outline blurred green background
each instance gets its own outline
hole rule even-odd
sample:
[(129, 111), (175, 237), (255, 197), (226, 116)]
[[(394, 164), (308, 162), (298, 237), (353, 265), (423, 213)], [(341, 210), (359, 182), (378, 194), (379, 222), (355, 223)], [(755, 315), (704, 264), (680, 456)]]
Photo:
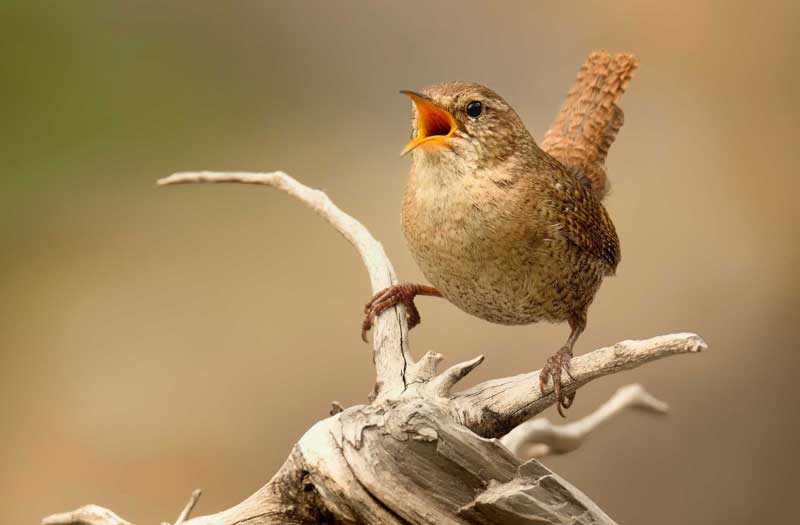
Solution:
[[(404, 281), (424, 280), (403, 244), (398, 211), (409, 160), (397, 156), (409, 133), (409, 103), (396, 92), (449, 78), (488, 84), (513, 104), (537, 138), (542, 136), (585, 57), (594, 49), (634, 52), (643, 64), (622, 103), (627, 121), (608, 159), (612, 187), (608, 205), (623, 243), (623, 259), (617, 277), (606, 281), (590, 312), (589, 328), (576, 347), (579, 353), (624, 339), (695, 330), (711, 344), (706, 355), (672, 358), (583, 388), (568, 420), (587, 414), (622, 384), (639, 381), (673, 408), (666, 418), (627, 413), (571, 455), (545, 462), (585, 491), (621, 524), (790, 523), (796, 516), (791, 500), (800, 488), (800, 438), (797, 335), (800, 249), (797, 170), (800, 10), (796, 2), (391, 3), (315, 2), (28, 2), (0, 4), (0, 235), (0, 523), (34, 523), (47, 514), (94, 502), (140, 524), (173, 520), (194, 487), (205, 489), (196, 513), (212, 513), (235, 504), (268, 480), (306, 429), (326, 414), (334, 398), (346, 405), (364, 402), (374, 379), (369, 348), (358, 339), (362, 307), (371, 292), (355, 251), (307, 209), (268, 188), (215, 186), (155, 189), (155, 179), (183, 169), (282, 170), (326, 192), (381, 239)], [(414, 353), (434, 348), (453, 362), (485, 353), (488, 360), (471, 376), (470, 383), (538, 368), (566, 337), (567, 326), (498, 327), (470, 317), (441, 300), (420, 299), (424, 323), (413, 333)]]

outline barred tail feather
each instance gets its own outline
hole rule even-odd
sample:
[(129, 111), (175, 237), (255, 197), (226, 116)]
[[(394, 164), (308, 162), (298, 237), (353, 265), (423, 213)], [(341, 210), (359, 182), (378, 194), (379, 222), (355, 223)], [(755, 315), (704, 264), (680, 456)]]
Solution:
[(591, 185), (593, 193), (601, 200), (610, 188), (604, 165), (608, 151), (624, 121), (623, 111), (617, 106), (640, 62), (632, 54), (619, 54), (612, 56), (605, 52), (593, 52), (582, 67), (556, 119), (546, 134), (542, 143), (542, 149), (558, 160), (574, 173), (584, 177)]

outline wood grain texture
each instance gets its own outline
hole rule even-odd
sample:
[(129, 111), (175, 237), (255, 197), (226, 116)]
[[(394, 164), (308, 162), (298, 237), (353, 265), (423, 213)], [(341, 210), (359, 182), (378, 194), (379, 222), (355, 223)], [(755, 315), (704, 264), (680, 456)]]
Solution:
[[(554, 395), (550, 390), (543, 395), (538, 388), (540, 370), (528, 373), (484, 382), (456, 394), (452, 400), (464, 425), (484, 437), (501, 437), (520, 424), (541, 412), (555, 402)], [(698, 335), (690, 333), (677, 333), (638, 341), (628, 340), (575, 357), (570, 370), (572, 377), (564, 380), (562, 389), (568, 394), (593, 380), (609, 374), (631, 369), (651, 361), (675, 355), (700, 352), (707, 349), (707, 345)]]
[[(404, 376), (389, 383), (404, 386), (385, 390), (369, 404), (350, 407), (314, 424), (295, 446), (286, 461), (268, 483), (240, 504), (218, 513), (189, 519), (184, 525), (343, 524), (562, 524), (609, 525), (615, 522), (578, 489), (536, 461), (525, 462), (496, 439), (522, 421), (544, 410), (555, 401), (552, 393), (541, 394), (535, 387), (539, 371), (504, 379), (488, 381), (461, 392), (453, 392), (457, 383), (484, 360), (481, 356), (437, 372), (443, 356), (428, 351), (418, 362), (394, 352), (385, 354), (385, 369)], [(655, 359), (706, 348), (695, 334), (677, 334), (644, 341), (625, 341), (577, 358), (573, 370), (575, 381), (566, 387), (572, 391), (594, 378), (626, 370)], [(338, 228), (364, 228), (358, 223), (338, 219), (327, 200), (282, 173), (272, 179), (264, 174), (203, 174), (182, 174), (171, 181), (234, 181), (269, 185), (291, 189), (299, 200), (309, 199)], [(131, 525), (112, 512), (97, 506), (85, 506), (73, 512), (53, 515), (42, 521), (47, 525)], [(379, 282), (372, 273), (386, 271), (382, 251), (361, 250), (362, 256), (372, 259), (365, 264), (374, 282)], [(358, 239), (353, 231), (344, 231), (345, 238)], [(372, 246), (368, 238), (357, 246)], [(399, 348), (396, 338), (389, 347)]]

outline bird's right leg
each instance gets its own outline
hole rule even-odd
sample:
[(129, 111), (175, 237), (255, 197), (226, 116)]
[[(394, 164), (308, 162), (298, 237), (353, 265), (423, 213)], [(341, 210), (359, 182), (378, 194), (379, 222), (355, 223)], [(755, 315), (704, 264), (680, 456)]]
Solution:
[(561, 381), (562, 369), (572, 379), (574, 380), (569, 371), (570, 362), (573, 356), (573, 348), (575, 343), (580, 335), (586, 327), (586, 314), (584, 313), (569, 319), (569, 323), (571, 328), (571, 332), (565, 345), (554, 355), (549, 358), (540, 373), (540, 390), (543, 395), (548, 381), (552, 377), (558, 412), (563, 417), (565, 417), (562, 409), (568, 409), (573, 403), (575, 396), (575, 391), (565, 396), (561, 392)]
[(421, 318), (419, 312), (414, 303), (414, 298), (418, 295), (425, 295), (429, 296), (442, 297), (441, 292), (430, 286), (414, 284), (401, 284), (389, 287), (377, 293), (366, 305), (364, 311), (366, 316), (362, 324), (362, 340), (367, 341), (366, 334), (371, 328), (376, 317), (387, 309), (399, 304), (403, 304), (406, 308), (408, 319), (409, 330), (421, 322)]

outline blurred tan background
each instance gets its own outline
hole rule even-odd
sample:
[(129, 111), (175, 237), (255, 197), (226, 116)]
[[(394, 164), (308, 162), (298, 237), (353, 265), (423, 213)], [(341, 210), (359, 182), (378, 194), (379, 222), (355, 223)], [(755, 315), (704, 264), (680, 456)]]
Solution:
[[(140, 524), (173, 520), (194, 487), (205, 489), (197, 513), (212, 513), (236, 503), (268, 480), (308, 426), (326, 415), (332, 399), (348, 405), (364, 402), (374, 380), (369, 347), (359, 341), (361, 309), (371, 292), (355, 251), (317, 217), (282, 194), (263, 188), (210, 186), (155, 189), (154, 180), (181, 169), (281, 170), (322, 189), (382, 239), (403, 280), (423, 280), (405, 247), (399, 225), (399, 203), (409, 160), (397, 155), (408, 136), (409, 103), (396, 92), (447, 79), (475, 80), (493, 87), (512, 103), (537, 137), (542, 137), (586, 55), (594, 49), (635, 52), (643, 64), (622, 103), (627, 120), (607, 162), (614, 190), (607, 203), (622, 239), (623, 259), (617, 277), (607, 280), (590, 312), (590, 323), (576, 350), (580, 353), (624, 339), (695, 330), (711, 344), (704, 355), (673, 358), (592, 384), (581, 391), (568, 420), (587, 414), (621, 385), (639, 381), (673, 408), (666, 418), (627, 413), (574, 454), (545, 461), (598, 502), (612, 517), (625, 524), (789, 523), (800, 482), (798, 355), (798, 157), (800, 13), (797, 2), (623, 2), (539, 3), (155, 2), (26, 2), (0, 5), (0, 235), (0, 523), (37, 523), (42, 516), (94, 501)], [(435, 299), (419, 300), (424, 320), (412, 337), (415, 353), (434, 348), (452, 362), (485, 353), (488, 358), (470, 382), (536, 369), (567, 335), (568, 327), (548, 325), (511, 328), (487, 324)]]

